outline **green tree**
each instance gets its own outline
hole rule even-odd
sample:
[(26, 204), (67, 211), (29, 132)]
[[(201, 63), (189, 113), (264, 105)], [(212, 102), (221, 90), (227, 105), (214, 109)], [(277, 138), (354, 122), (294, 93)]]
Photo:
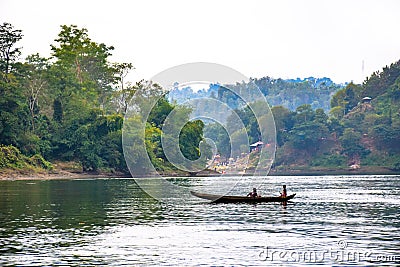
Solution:
[(22, 141), (29, 126), (29, 113), (23, 94), (23, 89), (14, 72), (16, 72), (19, 66), (16, 61), (21, 52), (19, 48), (14, 47), (16, 43), (22, 38), (22, 34), (21, 30), (15, 30), (11, 24), (7, 23), (3, 23), (0, 27), (0, 70), (2, 76), (0, 80), (0, 144), (12, 145), (18, 148), (25, 142)]
[(230, 158), (231, 148), (230, 139), (228, 134), (224, 127), (221, 124), (217, 123), (210, 123), (205, 125), (204, 130), (204, 137), (213, 140), (216, 146), (217, 150), (218, 153), (222, 156), (226, 158)]
[(200, 120), (193, 120), (195, 121), (190, 121), (186, 123), (181, 132), (179, 138), (179, 145), (183, 155), (188, 159), (192, 161), (197, 160), (200, 156), (200, 150), (199, 146), (201, 141), (203, 141), (203, 133), (204, 123)]
[(63, 90), (73, 90), (68, 95), (75, 95), (79, 98), (83, 98), (94, 107), (98, 107), (102, 108), (111, 90), (111, 86), (115, 81), (115, 73), (116, 71), (108, 61), (109, 56), (111, 56), (111, 52), (114, 48), (101, 43), (96, 43), (89, 38), (87, 29), (84, 28), (80, 29), (75, 25), (66, 26), (62, 24), (61, 31), (56, 39), (57, 45), (51, 45), (52, 55), (56, 60), (55, 67), (65, 74), (60, 76), (60, 83), (66, 83)]
[(363, 91), (363, 87), (359, 85), (352, 83), (350, 83), (344, 88), (335, 93), (331, 100), (331, 108), (341, 107), (341, 110), (343, 110), (343, 115), (347, 114), (348, 112), (358, 105), (358, 104), (361, 100), (361, 95)]
[(166, 118), (174, 108), (168, 101), (166, 97), (167, 96), (164, 96), (159, 99), (156, 103), (156, 104), (152, 109), (147, 120), (152, 123), (157, 127), (161, 129), (163, 125)]
[(241, 129), (237, 131), (233, 132), (230, 137), (232, 152), (231, 157), (236, 157), (241, 155), (241, 153), (247, 153), (249, 150), (249, 142), (247, 133), (245, 129)]
[(372, 127), (370, 133), (374, 140), (377, 147), (385, 151), (388, 151), (392, 153), (396, 153), (400, 152), (399, 139), (400, 141), (400, 127), (391, 127), (390, 125), (386, 124), (379, 124), (377, 125)]
[(0, 27), (0, 70), (2, 73), (2, 77), (7, 83), (9, 80), (8, 74), (11, 72), (13, 63), (17, 60), (21, 53), (21, 48), (16, 48), (15, 45), (18, 41), (22, 39), (23, 35), (21, 30), (16, 30), (10, 23), (4, 22)]
[(393, 63), (389, 66), (384, 67), (382, 71), (376, 71), (369, 77), (364, 81), (363, 86), (364, 89), (361, 96), (366, 96), (374, 98), (384, 93), (389, 89), (391, 85), (393, 85), (400, 75), (400, 61), (396, 61), (398, 62)]
[(325, 113), (323, 109), (320, 108), (315, 110), (314, 121), (321, 124), (327, 124), (328, 120), (328, 116)]
[(314, 111), (311, 106), (312, 105), (307, 104), (306, 104), (299, 106), (296, 110), (296, 116), (295, 114), (296, 123), (299, 124), (308, 122), (313, 120), (315, 115)]
[(283, 145), (288, 139), (288, 133), (293, 127), (295, 122), (294, 117), (296, 113), (292, 112), (288, 109), (282, 106), (276, 106), (271, 109), (275, 121), (277, 136), (277, 141), (279, 146), (283, 146)]
[(331, 117), (332, 117), (338, 120), (342, 119), (345, 115), (345, 108), (342, 106), (336, 106), (332, 108), (329, 113)]
[(0, 82), (0, 88), (4, 89), (4, 91), (1, 95), (0, 100), (0, 144), (11, 145), (19, 147), (21, 138), (24, 134), (29, 126), (29, 112), (25, 103), (21, 101), (23, 98), (19, 90), (16, 86), (11, 85)]
[[(240, 120), (239, 122), (236, 115), (235, 117), (232, 113), (227, 119), (227, 128), (231, 131), (233, 132), (241, 130), (241, 128), (242, 122), (246, 129), (250, 144), (261, 140), (261, 134), (258, 121), (250, 105), (246, 105), (244, 108), (235, 110), (235, 113), (239, 116)], [(253, 103), (253, 108), (255, 104), (257, 109), (257, 103)]]
[(316, 153), (319, 149), (323, 138), (326, 139), (329, 131), (326, 125), (317, 122), (312, 121), (306, 122), (300, 124), (296, 124), (293, 128), (289, 133), (290, 135), (289, 139), (293, 145), (295, 149), (300, 149), (306, 151), (310, 154)]
[[(32, 132), (35, 133), (35, 127), (36, 121), (40, 115), (39, 116), (40, 105), (39, 100), (47, 98), (48, 92), (47, 72), (49, 68), (49, 63), (47, 59), (39, 56), (39, 54), (34, 54), (27, 57), (24, 66), (23, 77), (24, 75), (24, 85), (25, 91), (24, 93), (27, 100), (28, 106), (30, 112)], [(46, 104), (43, 100), (44, 104)]]
[(356, 131), (353, 129), (349, 128), (345, 128), (343, 135), (340, 138), (342, 149), (343, 147), (342, 152), (346, 155), (351, 159), (357, 158), (367, 153), (367, 150), (362, 146), (361, 141), (361, 134)]

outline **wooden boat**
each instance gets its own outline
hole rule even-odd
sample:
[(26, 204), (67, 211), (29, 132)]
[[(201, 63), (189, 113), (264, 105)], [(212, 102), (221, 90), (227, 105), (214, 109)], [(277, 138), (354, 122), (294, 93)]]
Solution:
[(214, 203), (255, 203), (276, 202), (285, 202), (294, 198), (296, 194), (288, 195), (288, 196), (284, 198), (279, 196), (280, 197), (256, 197), (256, 198), (244, 196), (226, 196), (210, 194), (205, 193), (201, 193), (193, 191), (190, 191), (192, 195), (193, 195), (197, 197), (205, 199), (210, 200)]

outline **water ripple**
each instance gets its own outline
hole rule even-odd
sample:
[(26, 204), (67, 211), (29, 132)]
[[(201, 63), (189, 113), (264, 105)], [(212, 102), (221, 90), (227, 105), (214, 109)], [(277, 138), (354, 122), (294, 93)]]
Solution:
[[(382, 265), (396, 263), (377, 261), (379, 255), (397, 255), (399, 250), (400, 231), (400, 220), (398, 216), (398, 208), (400, 204), (400, 181), (398, 176), (301, 176), (297, 177), (270, 177), (260, 190), (265, 194), (276, 195), (283, 183), (287, 184), (290, 191), (298, 193), (296, 198), (286, 206), (270, 203), (254, 205), (236, 204), (182, 203), (177, 199), (175, 203), (161, 203), (149, 197), (131, 179), (115, 180), (50, 181), (29, 183), (23, 182), (0, 182), (0, 265), (37, 266), (93, 265), (128, 266), (254, 266), (279, 265), (289, 262), (292, 266), (313, 264), (320, 265)], [(332, 256), (337, 252), (370, 255), (364, 258), (340, 260)], [(324, 257), (322, 261), (313, 262), (304, 258), (292, 258), (288, 256), (309, 255), (313, 251)], [(235, 192), (243, 195), (249, 188), (238, 188)], [(195, 187), (201, 185), (200, 177), (192, 182)], [(185, 184), (190, 184), (191, 180), (184, 180)]]

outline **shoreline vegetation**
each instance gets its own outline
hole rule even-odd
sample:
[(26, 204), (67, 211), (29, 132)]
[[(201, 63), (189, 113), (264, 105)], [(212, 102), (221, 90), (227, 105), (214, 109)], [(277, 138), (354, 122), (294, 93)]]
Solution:
[[(400, 174), (400, 60), (373, 73), (361, 84), (334, 85), (329, 78), (315, 79), (284, 80), (268, 77), (252, 78), (250, 82), (224, 85), (210, 85), (207, 97), (214, 100), (202, 103), (195, 109), (169, 99), (166, 89), (152, 81), (142, 80), (135, 83), (128, 82), (124, 77), (135, 68), (130, 62), (112, 62), (110, 58), (115, 47), (93, 41), (90, 37), (87, 29), (72, 25), (61, 25), (60, 33), (51, 45), (51, 58), (45, 58), (36, 53), (20, 60), (21, 48), (17, 45), (23, 36), (22, 31), (5, 22), (0, 27), (0, 179), (67, 179), (91, 177), (130, 177), (125, 159), (129, 159), (129, 167), (138, 173), (153, 175), (155, 169), (164, 176), (182, 177), (187, 176), (250, 175), (256, 166), (274, 166), (269, 175), (387, 174)], [(214, 160), (210, 170), (198, 174), (179, 171), (167, 156), (166, 149), (183, 156), (201, 166), (207, 166), (207, 159)], [(222, 114), (227, 126), (198, 119), (190, 121), (190, 114), (196, 110), (208, 110), (209, 114)], [(255, 87), (275, 105), (268, 111), (258, 101)], [(233, 112), (227, 113), (211, 103), (215, 100), (227, 104)], [(162, 126), (173, 110), (175, 118), (168, 131)], [(273, 133), (268, 132), (268, 127), (260, 127), (260, 121), (273, 122), (275, 127)], [(162, 140), (175, 140), (178, 146), (164, 147)], [(240, 99), (241, 92), (246, 92), (251, 96), (246, 103)], [(127, 116), (132, 100), (135, 104), (133, 116)], [(211, 145), (204, 141), (208, 139), (213, 140), (217, 149), (214, 154)], [(183, 91), (181, 97), (196, 97)], [(187, 122), (179, 131), (180, 122)], [(269, 169), (264, 170), (261, 175), (269, 174)], [(179, 138), (173, 135), (174, 131), (179, 133)], [(202, 141), (204, 146), (201, 151), (199, 145)], [(130, 141), (123, 144), (122, 139)]]

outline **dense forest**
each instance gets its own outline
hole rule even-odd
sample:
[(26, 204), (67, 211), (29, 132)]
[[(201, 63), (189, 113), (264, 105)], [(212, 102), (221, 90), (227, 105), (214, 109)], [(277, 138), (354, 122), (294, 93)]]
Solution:
[(308, 164), (312, 166), (329, 166), (333, 167), (350, 166), (357, 168), (361, 166), (383, 166), (393, 170), (400, 170), (400, 65), (400, 61), (385, 67), (382, 71), (375, 72), (360, 85), (351, 83), (334, 95), (331, 100), (331, 109), (327, 115), (320, 109), (314, 110), (308, 105), (303, 105), (298, 107), (294, 113), (280, 107), (273, 108), (277, 125), (279, 146), (276, 164)]
[[(122, 148), (121, 139), (124, 116), (129, 106), (129, 102), (138, 90), (145, 91), (148, 97), (165, 94), (163, 89), (156, 84), (143, 80), (133, 84), (125, 81), (125, 77), (133, 68), (132, 63), (114, 63), (109, 60), (115, 47), (93, 41), (89, 36), (87, 30), (73, 25), (69, 26), (63, 25), (57, 39), (51, 45), (51, 58), (44, 58), (37, 54), (30, 55), (24, 60), (20, 60), (21, 50), (17, 42), (23, 38), (22, 31), (15, 29), (10, 23), (3, 23), (0, 28), (0, 169), (10, 168), (17, 169), (52, 169), (55, 162), (74, 162), (78, 171), (101, 171), (128, 173)], [(162, 123), (168, 113), (176, 107), (162, 96), (150, 113), (146, 126), (146, 147), (150, 157), (159, 171), (174, 169), (165, 159), (160, 140)], [(179, 144), (184, 155), (189, 158), (194, 159), (199, 156), (198, 144), (202, 138), (203, 122), (193, 121), (186, 124), (182, 130), (182, 137)], [(191, 110), (185, 110), (186, 118)]]
[[(369, 166), (371, 170), (385, 170), (400, 171), (400, 60), (374, 73), (361, 84), (349, 83), (333, 95), (330, 102), (331, 108), (328, 113), (321, 108), (314, 109), (311, 104), (304, 104), (299, 106), (293, 111), (281, 105), (272, 107), (277, 133), (277, 149), (275, 161), (273, 167), (277, 170), (301, 169), (305, 170), (318, 169), (355, 170)], [(247, 133), (251, 142), (259, 141), (259, 130), (256, 126), (257, 122), (248, 106), (236, 111), (246, 126)], [(223, 129), (215, 124), (206, 125), (205, 135), (220, 136), (219, 140), (222, 154), (228, 157), (226, 147), (229, 140)], [(228, 124), (235, 124), (233, 116), (227, 118)]]
[[(4, 22), (0, 28), (0, 170), (50, 170), (59, 162), (69, 162), (79, 171), (103, 171), (113, 173), (128, 173), (121, 141), (124, 118), (132, 98), (139, 89), (146, 92), (149, 97), (163, 95), (151, 111), (146, 123), (145, 143), (150, 159), (157, 170), (167, 172), (176, 170), (166, 159), (161, 142), (162, 126), (165, 119), (170, 112), (179, 106), (179, 101), (173, 101), (180, 95), (164, 95), (164, 89), (150, 81), (141, 80), (135, 83), (126, 82), (126, 76), (133, 68), (132, 63), (117, 63), (109, 61), (115, 47), (93, 41), (86, 30), (73, 25), (63, 25), (58, 36), (51, 45), (51, 55), (48, 59), (34, 53), (21, 60), (21, 49), (17, 42), (23, 38), (23, 32)], [(361, 84), (336, 85), (327, 78), (318, 79), (286, 80), (269, 78), (251, 79), (252, 83), (257, 85), (273, 106), (271, 110), (275, 119), (277, 138), (277, 148), (274, 169), (286, 169), (296, 166), (327, 168), (359, 168), (365, 166), (377, 166), (400, 171), (400, 60), (374, 73)], [(215, 124), (189, 120), (190, 107), (181, 107), (183, 121), (191, 121), (185, 125), (180, 135), (179, 146), (184, 156), (192, 160), (200, 157), (199, 143), (206, 136), (214, 139), (221, 155), (229, 159), (229, 137), (224, 129)], [(211, 85), (208, 91), (201, 92), (226, 103), (234, 108), (245, 125), (250, 143), (258, 141), (260, 134), (254, 115), (245, 103), (241, 103), (224, 86)], [(230, 85), (238, 90), (248, 88), (248, 83)], [(228, 124), (235, 125), (235, 118), (225, 113)], [(196, 97), (187, 94), (185, 98)]]

